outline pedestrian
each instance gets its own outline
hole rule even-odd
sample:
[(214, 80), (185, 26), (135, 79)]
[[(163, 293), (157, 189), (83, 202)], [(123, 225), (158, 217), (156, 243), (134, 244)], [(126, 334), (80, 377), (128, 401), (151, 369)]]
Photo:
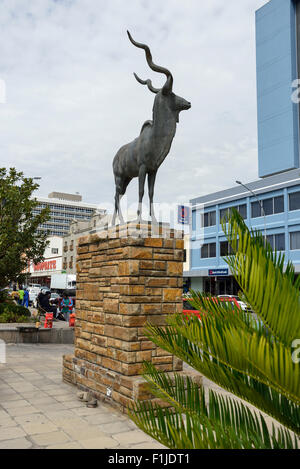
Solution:
[(19, 300), (18, 301), (19, 305), (22, 305), (23, 303), (24, 296), (24, 292), (23, 287), (21, 287), (18, 292), (19, 296)]
[(38, 306), (41, 308), (42, 312), (46, 312), (53, 313), (53, 317), (56, 318), (56, 312), (57, 308), (54, 306), (50, 305), (50, 301), (51, 292), (46, 290), (47, 289), (42, 289), (37, 298)]
[(27, 288), (25, 288), (24, 291), (24, 295), (22, 305), (26, 307), (27, 309), (29, 305), (29, 292)]
[(63, 298), (61, 302), (61, 312), (66, 322), (67, 320), (68, 322), (70, 313), (72, 313), (73, 305), (73, 300), (69, 297), (67, 293), (66, 292), (63, 294)]

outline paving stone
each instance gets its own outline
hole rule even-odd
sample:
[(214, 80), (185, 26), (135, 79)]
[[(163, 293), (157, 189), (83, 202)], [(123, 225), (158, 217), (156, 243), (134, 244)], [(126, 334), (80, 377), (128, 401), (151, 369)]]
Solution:
[(158, 442), (154, 441), (156, 442), (139, 443), (141, 444), (131, 445), (130, 448), (133, 449), (159, 449), (167, 449), (166, 447), (162, 445)]
[(18, 424), (12, 417), (11, 419), (8, 415), (8, 418), (0, 419), (0, 428), (4, 428), (17, 426)]
[(0, 441), (0, 449), (28, 449), (32, 447), (32, 443), (28, 440), (25, 438), (18, 438), (16, 439)]
[(73, 449), (77, 450), (79, 449), (83, 449), (83, 447), (79, 442), (75, 441), (71, 442), (70, 442), (63, 444), (57, 444), (45, 447), (47, 448), (45, 449)]
[(38, 409), (37, 409), (29, 404), (28, 405), (23, 407), (17, 408), (11, 408), (7, 409), (7, 411), (10, 415), (15, 416), (19, 416), (29, 414), (31, 414), (35, 412), (39, 412)]
[(60, 395), (55, 395), (54, 398), (59, 402), (69, 401), (73, 399), (75, 401), (77, 401), (76, 395), (70, 394), (64, 394)]
[(48, 446), (56, 444), (61, 444), (70, 440), (70, 437), (63, 432), (61, 431), (54, 431), (52, 432), (35, 435), (32, 436), (32, 441), (33, 439), (34, 443), (40, 446)]
[(126, 422), (120, 422), (116, 421), (118, 422), (113, 422), (102, 424), (101, 425), (101, 431), (102, 431), (109, 434), (115, 434), (123, 432), (127, 432), (132, 430), (132, 427)]
[(27, 435), (26, 434), (22, 428), (18, 427), (7, 427), (9, 428), (0, 427), (0, 442), (1, 440), (3, 441), (12, 439), (16, 439), (21, 437), (25, 437)]
[(79, 427), (77, 427), (71, 426), (73, 427), (64, 426), (64, 431), (74, 439), (80, 441), (90, 439), (102, 438), (106, 438), (107, 436), (106, 434), (99, 430), (96, 426), (88, 425), (85, 426), (83, 422)]
[(0, 406), (0, 421), (3, 419), (9, 418), (10, 416), (4, 409), (2, 410)]
[(127, 444), (125, 445), (129, 445), (141, 443), (145, 442), (146, 443), (150, 441), (153, 442), (153, 439), (141, 431), (137, 430), (136, 430), (131, 431), (126, 433), (122, 433), (114, 434), (114, 439), (115, 439), (122, 445)]
[(14, 417), (14, 419), (19, 425), (23, 425), (35, 422), (46, 421), (50, 422), (50, 420), (42, 413), (33, 413), (35, 414), (30, 414), (18, 416)]
[(2, 401), (1, 404), (3, 407), (8, 409), (11, 408), (17, 408), (27, 406), (28, 404), (27, 400), (21, 399), (20, 400), (10, 401)]
[(65, 408), (65, 409), (70, 410), (81, 408), (85, 405), (82, 402), (74, 400), (71, 401), (63, 401), (62, 404)]
[(48, 409), (45, 413), (48, 417), (48, 418), (52, 420), (61, 419), (75, 418), (78, 416), (74, 414), (74, 412), (68, 409), (65, 409), (61, 411), (54, 411), (50, 409)]
[(39, 404), (35, 406), (40, 412), (54, 412), (65, 411), (66, 409), (62, 404), (58, 403), (54, 404)]
[(86, 449), (100, 449), (117, 448), (119, 445), (117, 441), (112, 438), (105, 436), (106, 437), (97, 438), (93, 438), (89, 439), (79, 440), (79, 443)]
[(52, 423), (54, 422), (45, 421), (41, 420), (40, 422), (34, 422), (26, 424), (22, 424), (22, 427), (27, 434), (30, 435), (41, 434), (53, 432), (57, 430), (58, 430), (57, 426)]
[(17, 393), (14, 391), (9, 391), (11, 392), (1, 393), (0, 391), (0, 402), (4, 401), (13, 400), (11, 401), (19, 400), (23, 397), (18, 393)]
[(102, 413), (100, 409), (98, 413), (94, 415), (83, 416), (84, 421), (91, 424), (103, 424), (110, 423), (112, 420), (112, 416), (107, 413)]

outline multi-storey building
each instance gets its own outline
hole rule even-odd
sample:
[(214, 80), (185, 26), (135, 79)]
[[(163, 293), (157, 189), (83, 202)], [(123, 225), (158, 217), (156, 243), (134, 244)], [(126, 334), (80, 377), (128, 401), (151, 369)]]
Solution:
[(40, 226), (40, 231), (47, 231), (49, 236), (65, 236), (69, 231), (70, 224), (72, 220), (85, 221), (91, 218), (93, 214), (98, 213), (102, 215), (106, 214), (106, 210), (100, 208), (96, 205), (82, 202), (82, 196), (78, 194), (69, 194), (54, 192), (49, 194), (48, 198), (36, 197), (39, 204), (35, 211), (36, 214), (40, 212), (43, 208), (48, 207), (50, 208), (51, 217), (49, 221)]
[(77, 241), (80, 237), (97, 232), (97, 230), (102, 228), (110, 223), (111, 223), (112, 216), (101, 213), (94, 213), (90, 219), (86, 221), (73, 220), (70, 224), (70, 228), (68, 234), (63, 237), (63, 261), (62, 265), (65, 272), (69, 274), (76, 274)]
[(300, 274), (300, 201), (299, 114), (300, 64), (300, 1), (288, 0), (271, 0), (256, 12), (257, 81), (258, 121), (258, 156), (260, 180), (243, 185), (237, 185), (232, 188), (192, 199), (192, 232), (190, 240), (190, 266), (184, 275), (191, 288), (216, 294), (236, 294), (239, 288), (225, 261), (225, 256), (231, 252), (221, 225), (221, 220), (231, 207), (236, 207), (249, 227), (260, 230), (274, 249), (285, 254), (285, 262), (292, 261), (295, 267), (296, 272)]
[(43, 259), (39, 264), (30, 263), (26, 272), (26, 283), (29, 284), (33, 283), (38, 284), (49, 287), (51, 280), (51, 275), (56, 274), (62, 273), (62, 265), (63, 243), (62, 237), (58, 236), (50, 236), (48, 239), (49, 243), (45, 250)]

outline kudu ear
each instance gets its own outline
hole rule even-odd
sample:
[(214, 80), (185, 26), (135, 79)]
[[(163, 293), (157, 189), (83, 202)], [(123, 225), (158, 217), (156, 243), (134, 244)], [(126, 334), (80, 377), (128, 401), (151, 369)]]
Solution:
[(168, 77), (168, 78), (165, 84), (162, 89), (162, 93), (163, 95), (167, 95), (171, 93), (172, 91), (173, 82), (173, 78), (172, 77)]
[(150, 79), (146, 80), (143, 80), (138, 77), (136, 73), (134, 73), (134, 75), (136, 79), (139, 83), (143, 85), (147, 85), (148, 89), (152, 92), (156, 94), (161, 90), (154, 87), (153, 87), (152, 83)]

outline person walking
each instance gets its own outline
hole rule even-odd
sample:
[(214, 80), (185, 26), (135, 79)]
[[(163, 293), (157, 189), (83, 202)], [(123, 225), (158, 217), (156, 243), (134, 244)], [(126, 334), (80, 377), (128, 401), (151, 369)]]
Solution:
[(69, 316), (72, 311), (73, 307), (73, 300), (69, 297), (67, 293), (66, 292), (63, 294), (63, 298), (61, 302), (61, 313), (66, 321), (70, 320), (69, 319)]
[(22, 303), (22, 305), (26, 307), (27, 309), (29, 305), (29, 292), (27, 288), (25, 288), (24, 291), (24, 295)]
[(19, 296), (19, 302), (18, 300), (19, 305), (22, 305), (23, 303), (24, 295), (24, 291), (23, 287), (21, 287), (18, 292)]

